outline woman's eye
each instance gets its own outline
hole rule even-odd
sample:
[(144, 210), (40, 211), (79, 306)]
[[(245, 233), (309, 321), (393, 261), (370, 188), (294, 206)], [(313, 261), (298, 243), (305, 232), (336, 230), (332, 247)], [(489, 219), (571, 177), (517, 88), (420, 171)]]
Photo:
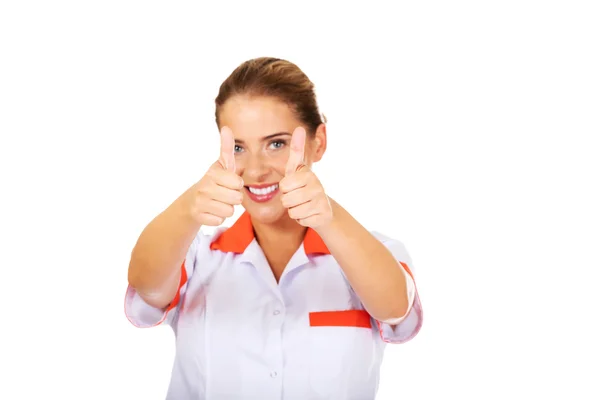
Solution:
[(235, 145), (234, 149), (234, 153), (235, 152), (237, 153), (242, 151), (242, 149), (239, 145)]
[(285, 142), (281, 140), (276, 140), (278, 141), (274, 141), (270, 144), (275, 148), (278, 149), (284, 147), (285, 143)]

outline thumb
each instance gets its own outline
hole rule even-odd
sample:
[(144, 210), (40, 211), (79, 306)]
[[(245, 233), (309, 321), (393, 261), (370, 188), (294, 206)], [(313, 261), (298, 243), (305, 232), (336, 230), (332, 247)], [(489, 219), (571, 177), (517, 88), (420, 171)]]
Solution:
[(235, 147), (235, 142), (234, 138), (233, 133), (230, 128), (224, 126), (221, 130), (221, 137), (220, 144), (221, 142), (220, 155), (219, 162), (225, 170), (235, 172), (236, 167), (235, 164), (235, 157), (234, 153)]
[(304, 160), (304, 156), (306, 136), (306, 132), (303, 127), (299, 127), (294, 130), (292, 135), (290, 147), (290, 152), (288, 161), (286, 167), (286, 175), (289, 175), (297, 171), (299, 166), (303, 165)]

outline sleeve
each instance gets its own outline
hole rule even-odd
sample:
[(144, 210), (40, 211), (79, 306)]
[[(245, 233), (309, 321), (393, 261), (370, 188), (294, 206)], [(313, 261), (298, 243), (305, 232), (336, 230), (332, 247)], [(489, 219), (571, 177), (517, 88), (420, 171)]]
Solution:
[(170, 325), (177, 311), (180, 300), (186, 291), (188, 281), (194, 273), (199, 244), (202, 238), (202, 234), (198, 233), (189, 248), (186, 257), (181, 266), (182, 271), (179, 285), (179, 289), (171, 303), (164, 309), (156, 308), (147, 304), (140, 296), (131, 285), (127, 286), (125, 297), (124, 308), (126, 317), (135, 327), (144, 328), (149, 328), (164, 324)]
[(384, 342), (396, 344), (404, 343), (415, 337), (421, 329), (423, 321), (423, 313), (420, 299), (414, 277), (414, 270), (413, 263), (403, 243), (379, 234), (375, 234), (395, 257), (399, 264), (399, 267), (403, 269), (407, 276), (407, 289), (409, 296), (409, 310), (407, 314), (395, 320), (380, 321), (375, 320), (379, 329), (380, 336)]

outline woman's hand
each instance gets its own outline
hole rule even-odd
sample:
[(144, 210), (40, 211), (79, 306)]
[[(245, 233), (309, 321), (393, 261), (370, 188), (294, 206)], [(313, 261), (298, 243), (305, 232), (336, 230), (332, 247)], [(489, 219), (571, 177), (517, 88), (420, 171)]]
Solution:
[(234, 206), (242, 203), (243, 197), (242, 191), (244, 184), (243, 179), (236, 174), (234, 151), (234, 137), (232, 131), (227, 127), (223, 127), (221, 131), (221, 157), (208, 170), (201, 180), (190, 189), (188, 199), (189, 209), (194, 219), (202, 225), (211, 226), (217, 226), (222, 224), (226, 218), (233, 216), (234, 212)]
[(279, 184), (279, 188), (282, 193), (281, 199), (284, 207), (288, 209), (289, 216), (300, 224), (307, 227), (314, 228), (321, 227), (330, 223), (333, 218), (332, 208), (329, 200), (320, 181), (310, 168), (304, 164), (304, 156), (306, 136), (305, 128), (299, 127), (293, 133), (290, 145), (290, 153), (288, 162), (286, 168), (286, 174)]

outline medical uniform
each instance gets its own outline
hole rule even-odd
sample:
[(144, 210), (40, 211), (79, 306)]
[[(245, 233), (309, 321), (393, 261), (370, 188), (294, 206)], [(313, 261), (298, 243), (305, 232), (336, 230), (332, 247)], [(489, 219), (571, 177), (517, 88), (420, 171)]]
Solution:
[(200, 399), (205, 400), (305, 400), (318, 399), (341, 400), (374, 400), (378, 388), (379, 372), (386, 343), (403, 343), (413, 338), (421, 328), (423, 318), (420, 300), (412, 278), (412, 262), (401, 242), (373, 233), (391, 252), (407, 275), (410, 309), (406, 315), (397, 321), (378, 322), (369, 315), (352, 289), (342, 270), (316, 232), (309, 228), (302, 244), (292, 257), (277, 283), (262, 250), (255, 239), (249, 214), (245, 213), (229, 228), (218, 228), (211, 236), (199, 232), (190, 247), (183, 265), (179, 292), (166, 310), (154, 308), (145, 303), (132, 287), (126, 288), (125, 315), (137, 327), (149, 327), (165, 324), (172, 326), (176, 339), (176, 354), (167, 395), (168, 400)]

